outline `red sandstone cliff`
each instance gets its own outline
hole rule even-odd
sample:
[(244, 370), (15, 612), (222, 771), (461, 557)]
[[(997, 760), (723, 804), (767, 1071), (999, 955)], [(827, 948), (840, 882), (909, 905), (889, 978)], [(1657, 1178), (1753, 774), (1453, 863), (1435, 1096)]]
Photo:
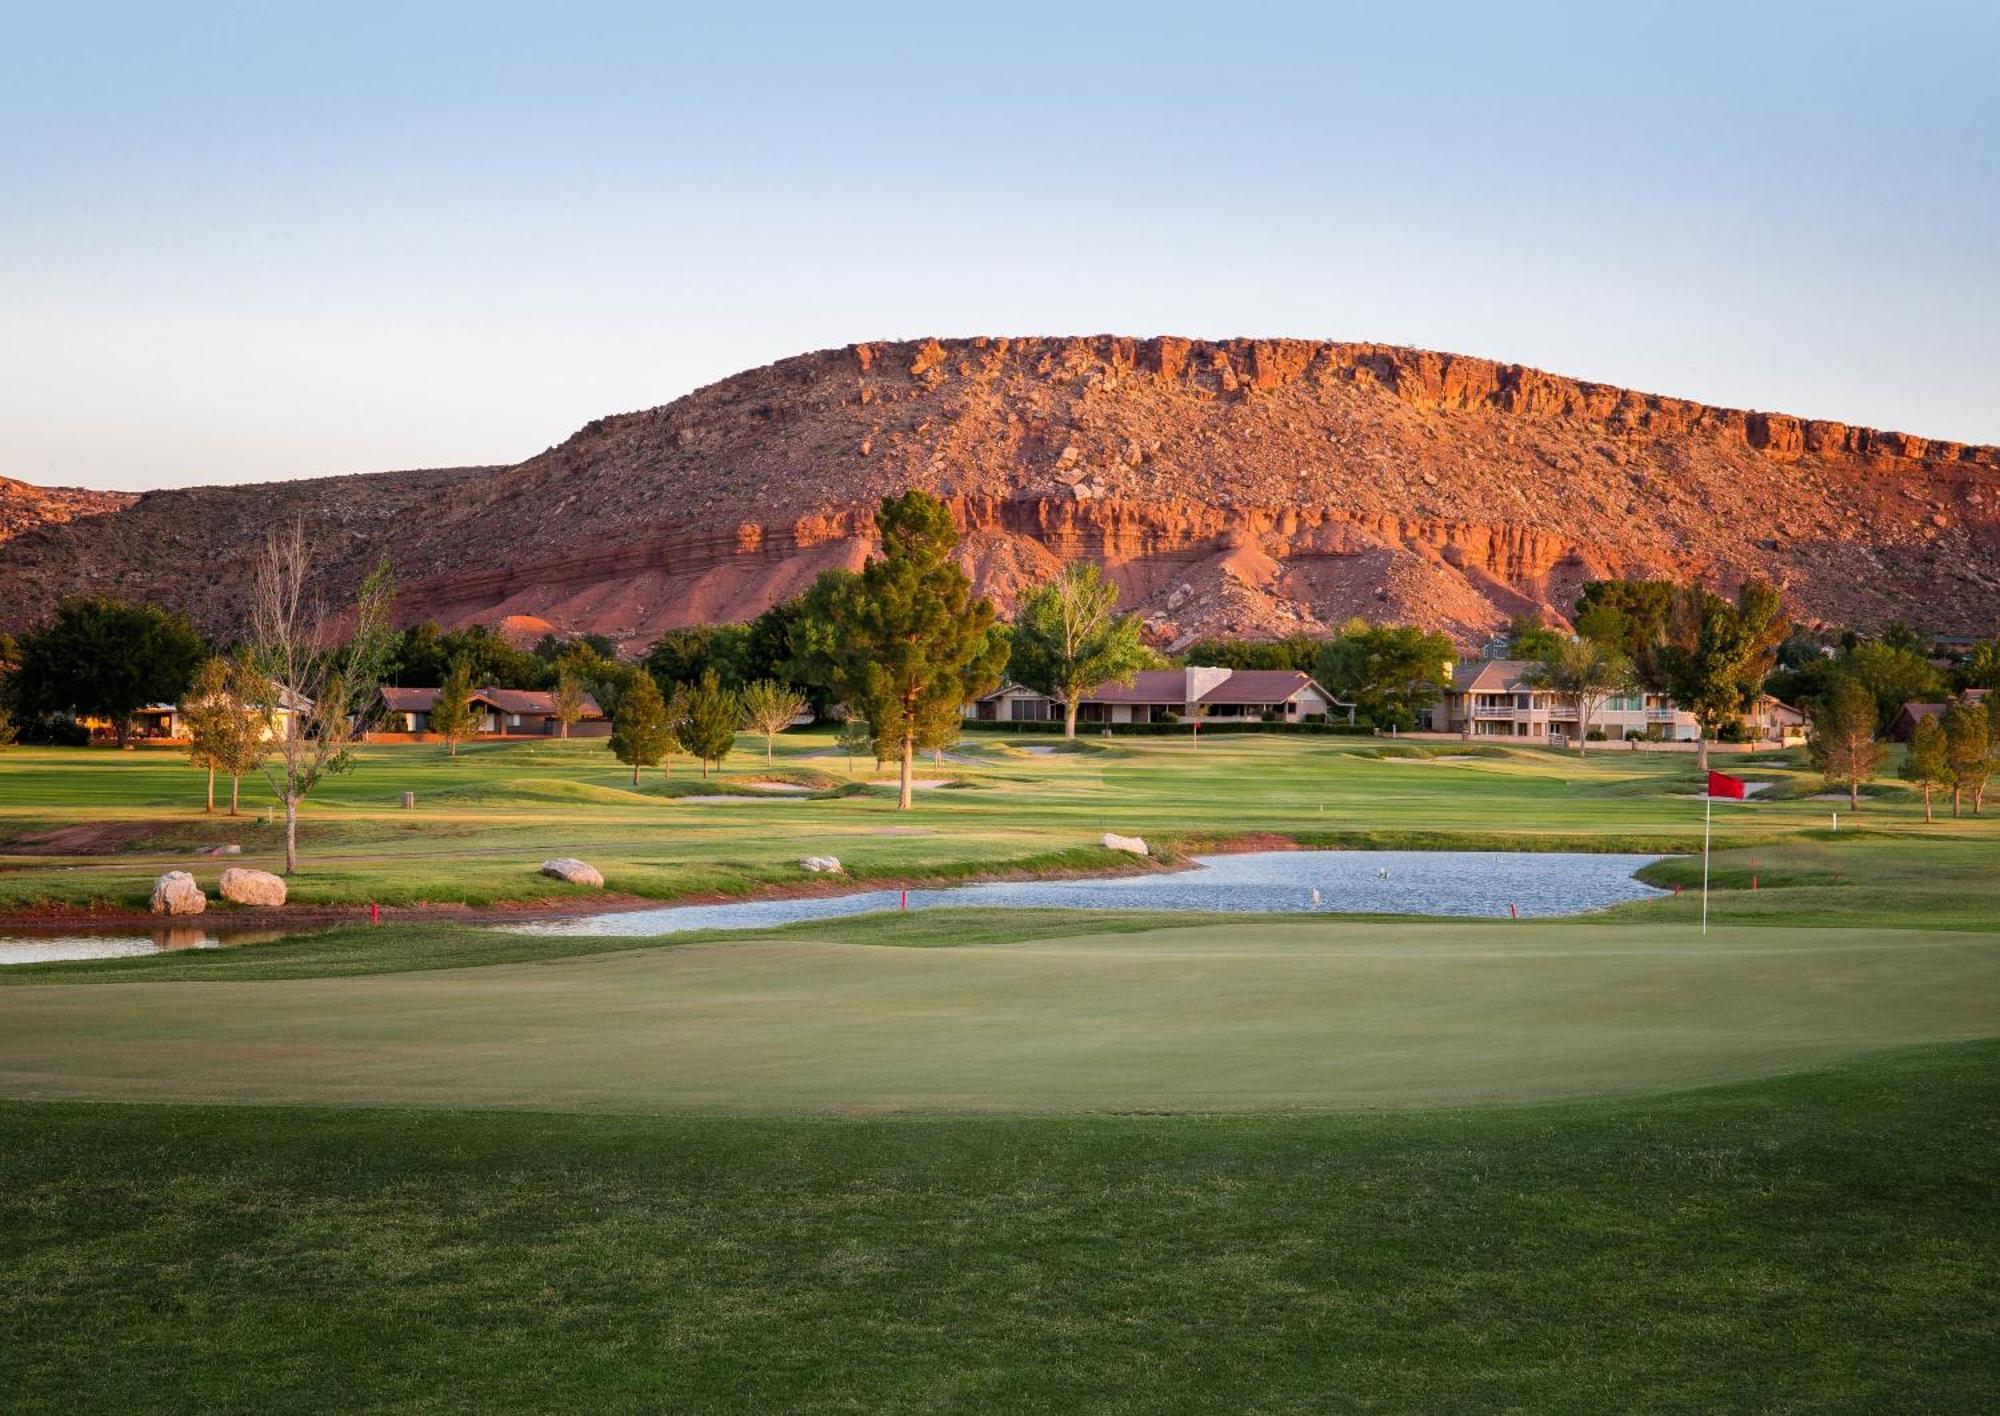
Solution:
[(67, 487), (43, 488), (0, 476), (0, 543), (40, 526), (59, 525), (81, 517), (98, 515), (128, 506), (136, 499), (132, 494), (96, 491)]
[(951, 499), (965, 530), (964, 562), (1001, 602), (1069, 557), (1100, 559), (1168, 644), (1198, 632), (1274, 633), (1329, 624), (1356, 613), (1415, 620), (1470, 639), (1527, 607), (1567, 608), (1583, 579), (1610, 574), (1698, 575), (1724, 587), (1753, 572), (1781, 580), (1803, 615), (1868, 624), (1900, 617), (1942, 629), (1991, 632), (2000, 614), (2000, 449), (1686, 402), (1465, 357), (1359, 343), (1096, 338), (877, 343), (801, 356), (735, 376), (659, 408), (597, 420), (560, 445), (517, 465), (151, 494), (116, 515), (31, 532), (0, 548), (0, 616), (33, 619), (59, 594), (86, 587), (180, 603), (220, 631), (230, 627), (249, 549), (274, 519), (303, 514), (328, 544), (327, 590), (342, 594), (377, 555), (388, 554), (403, 586), (403, 616), (605, 632), (636, 646), (675, 624), (749, 616), (832, 565), (856, 565), (869, 549), (869, 510), (881, 495), (918, 484)]

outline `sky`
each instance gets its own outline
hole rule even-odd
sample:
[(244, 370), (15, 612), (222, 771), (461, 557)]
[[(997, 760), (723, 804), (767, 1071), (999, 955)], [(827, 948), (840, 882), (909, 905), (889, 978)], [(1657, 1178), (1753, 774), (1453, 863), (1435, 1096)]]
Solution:
[(1971, 441), (2000, 442), (2000, 14), (1996, 4), (1319, 4), (701, 5), (58, 5), (0, 0), (0, 473), (36, 483), (138, 488), (520, 460), (603, 414), (656, 405), (742, 369), (821, 347), (925, 335), (1159, 333), (1384, 341), (1486, 356), (1653, 391)]

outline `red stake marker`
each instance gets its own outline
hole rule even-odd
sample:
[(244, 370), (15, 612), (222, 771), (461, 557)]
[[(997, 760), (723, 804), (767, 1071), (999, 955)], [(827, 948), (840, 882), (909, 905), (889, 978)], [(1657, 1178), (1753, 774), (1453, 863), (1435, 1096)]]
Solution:
[(1518, 909), (1517, 904), (1510, 902), (1510, 917), (1518, 920)]
[(907, 911), (907, 889), (903, 889), (899, 891), (899, 911)]
[(371, 925), (379, 926), (381, 917), (379, 903), (371, 901), (370, 910)]

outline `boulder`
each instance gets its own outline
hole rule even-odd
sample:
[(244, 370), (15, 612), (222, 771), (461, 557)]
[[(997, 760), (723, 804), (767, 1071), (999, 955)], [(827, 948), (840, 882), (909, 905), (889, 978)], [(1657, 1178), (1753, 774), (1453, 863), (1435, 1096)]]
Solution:
[(218, 889), (225, 900), (241, 905), (266, 906), (283, 906), (287, 898), (287, 885), (281, 877), (264, 871), (242, 868), (232, 868), (222, 872)]
[(241, 848), (240, 844), (229, 843), (210, 846), (199, 849), (196, 853), (205, 856), (214, 857), (237, 856), (241, 854)]
[(206, 909), (206, 898), (191, 874), (180, 871), (170, 871), (158, 876), (151, 898), (150, 907), (153, 913), (169, 915), (201, 914)]
[(599, 870), (576, 858), (559, 858), (543, 862), (539, 871), (544, 875), (570, 883), (597, 888), (603, 887), (604, 879)]
[(800, 859), (801, 867), (811, 873), (841, 873), (843, 868), (838, 858), (831, 856), (810, 856)]
[(1149, 851), (1146, 843), (1142, 838), (1107, 832), (1101, 838), (1101, 844), (1104, 848), (1128, 853), (1143, 857), (1149, 856)]

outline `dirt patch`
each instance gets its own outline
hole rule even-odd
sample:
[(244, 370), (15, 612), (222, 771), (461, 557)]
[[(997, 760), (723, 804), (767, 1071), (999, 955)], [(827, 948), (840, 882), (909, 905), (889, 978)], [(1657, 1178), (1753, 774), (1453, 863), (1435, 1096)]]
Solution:
[(82, 823), (43, 831), (18, 838), (6, 844), (5, 853), (34, 856), (108, 855), (129, 849), (160, 832), (161, 823), (149, 821), (115, 821)]

